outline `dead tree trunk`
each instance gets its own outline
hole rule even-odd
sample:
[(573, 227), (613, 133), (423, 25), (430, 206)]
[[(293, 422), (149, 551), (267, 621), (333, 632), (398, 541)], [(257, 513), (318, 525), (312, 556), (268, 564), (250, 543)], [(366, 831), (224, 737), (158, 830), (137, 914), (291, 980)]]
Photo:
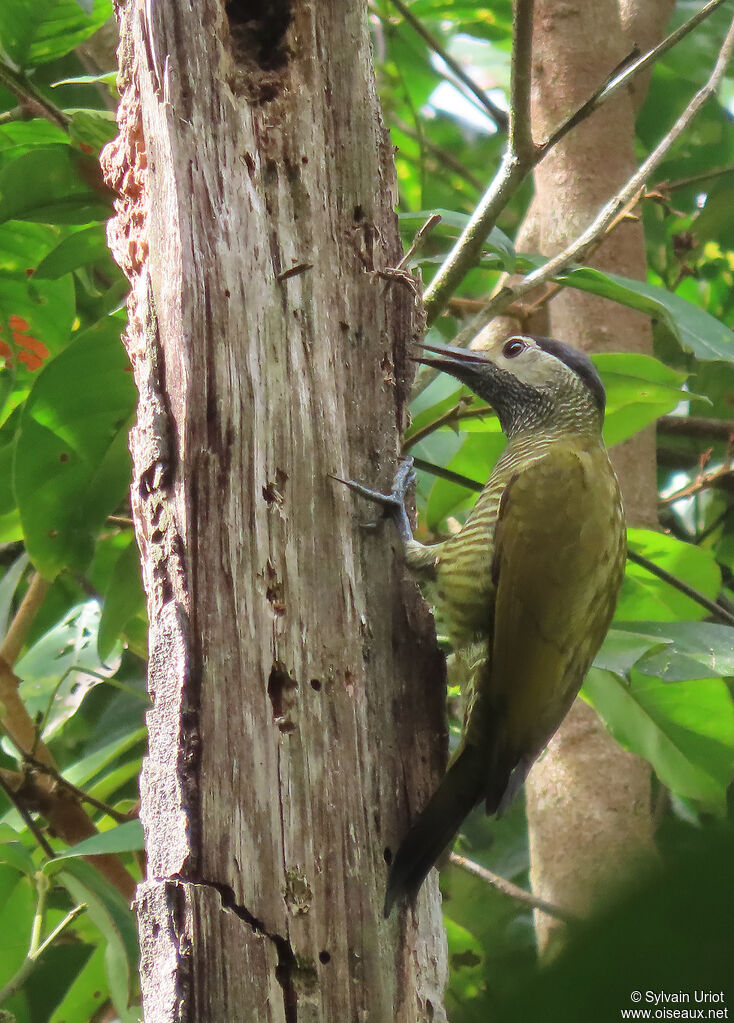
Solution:
[(436, 883), (428, 884), (416, 911), (381, 920), (387, 860), (417, 805), (423, 804), (442, 766), (434, 752), (443, 712), (442, 670), (430, 620), (412, 584), (405, 581), (397, 538), (390, 527), (365, 533), (358, 522), (371, 515), (327, 474), (349, 474), (384, 487), (392, 480), (408, 385), (403, 347), (418, 328), (414, 297), (402, 282), (379, 275), (399, 260), (392, 154), (375, 98), (364, 0), (250, 2), (130, 0), (122, 8), (120, 136), (106, 154), (107, 175), (121, 193), (110, 241), (132, 284), (127, 344), (140, 394), (134, 454), (133, 504), (150, 612), (150, 747), (141, 785), (149, 870), (138, 897), (145, 1021), (441, 1021), (446, 962)]

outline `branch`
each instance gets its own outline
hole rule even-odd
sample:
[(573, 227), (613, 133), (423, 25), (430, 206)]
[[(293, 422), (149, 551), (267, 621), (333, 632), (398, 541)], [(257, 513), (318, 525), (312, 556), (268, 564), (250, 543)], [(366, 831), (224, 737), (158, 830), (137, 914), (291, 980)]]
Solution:
[(533, 27), (534, 0), (515, 0), (513, 19), (513, 42), (511, 72), (510, 103), (509, 149), (522, 162), (535, 161), (536, 151), (532, 136), (531, 125), (531, 66)]
[(675, 588), (708, 610), (710, 614), (724, 624), (734, 627), (734, 615), (717, 603), (709, 599), (702, 593), (640, 554), (628, 549), (626, 558)]
[(7, 778), (11, 775), (22, 783), (22, 778), (17, 773), (0, 769), (0, 785), (12, 807), (17, 811), (40, 848), (49, 860), (55, 858), (54, 852), (32, 815), (18, 795), (17, 790), (13, 788)]
[(605, 205), (592, 223), (575, 239), (560, 252), (551, 258), (540, 268), (532, 272), (516, 285), (504, 287), (487, 305), (484, 310), (466, 327), (466, 333), (476, 334), (496, 316), (503, 312), (510, 304), (540, 285), (560, 276), (573, 264), (583, 260), (585, 254), (625, 208), (644, 187), (647, 178), (660, 164), (708, 99), (714, 95), (723, 77), (734, 48), (734, 23), (733, 19), (715, 65), (706, 83), (693, 97), (684, 111), (658, 145), (617, 194)]
[(688, 177), (669, 181), (660, 182), (655, 188), (658, 192), (670, 192), (684, 188), (691, 185), (696, 184), (734, 173), (734, 163), (723, 167), (702, 172)]
[(444, 426), (454, 426), (463, 421), (468, 419), (483, 418), (488, 415), (495, 415), (494, 411), (491, 407), (469, 408), (465, 407), (473, 399), (466, 397), (459, 400), (457, 404), (439, 417), (405, 438), (403, 445), (403, 453), (407, 452), (416, 444), (432, 433)]
[(666, 52), (674, 46), (717, 9), (726, 0), (710, 0), (698, 12), (671, 33), (656, 46), (639, 57), (634, 53), (624, 60), (602, 85), (580, 108), (558, 127), (540, 147), (543, 155), (567, 134), (574, 126), (587, 117), (618, 92), (629, 84), (632, 78), (654, 63)]
[(712, 472), (700, 475), (690, 483), (662, 499), (663, 505), (670, 505), (684, 498), (690, 497), (704, 490), (714, 487), (722, 481), (728, 479), (730, 483), (734, 476), (731, 465), (725, 465)]
[(483, 881), (514, 900), (562, 921), (568, 923), (576, 922), (577, 918), (571, 913), (536, 896), (463, 856), (452, 852), (449, 858), (451, 863)]
[(45, 764), (29, 754), (19, 751), (22, 758), (29, 766), (44, 775), (48, 775), (80, 803), (87, 803), (119, 824), (126, 823), (138, 816), (137, 812), (127, 813), (119, 811), (110, 805), (88, 793), (67, 780), (58, 769)]
[(0, 656), (11, 668), (17, 659), (25, 643), (29, 630), (36, 615), (42, 604), (50, 584), (36, 571), (32, 577), (26, 593), (14, 618), (0, 646)]
[(429, 32), (401, 0), (389, 0), (400, 13), (403, 18), (411, 27), (443, 61), (456, 77), (475, 97), (495, 124), (499, 131), (507, 131), (508, 125), (508, 118), (507, 113), (497, 106), (471, 78), (458, 63)]
[(421, 458), (414, 457), (413, 463), (416, 468), (435, 476), (464, 487), (471, 491), (480, 492), (484, 489), (485, 484), (481, 483), (463, 475), (452, 471), (443, 467), (437, 466)]
[(41, 941), (41, 935), (46, 914), (46, 901), (49, 884), (48, 878), (41, 871), (35, 875), (37, 894), (37, 903), (33, 921), (29, 948), (25, 959), (14, 975), (0, 990), (0, 1004), (18, 992), (38, 963), (41, 956), (61, 934), (86, 908), (85, 904), (75, 906), (51, 932), (45, 940)]
[(682, 416), (666, 415), (657, 420), (657, 429), (666, 434), (687, 436), (699, 438), (712, 438), (727, 441), (734, 439), (734, 420), (730, 420), (691, 416)]
[(31, 82), (26, 75), (13, 69), (5, 63), (0, 62), (0, 85), (15, 95), (23, 106), (31, 109), (34, 114), (38, 114), (67, 132), (71, 121), (69, 116), (57, 107), (40, 92)]
[[(561, 138), (613, 96), (620, 89), (721, 5), (725, 0), (711, 0), (701, 11), (646, 54), (609, 78), (541, 144), (528, 147), (529, 121), (524, 123), (521, 108), (510, 113), (516, 138), (511, 137), (500, 167), (459, 238), (424, 294), (426, 321), (429, 327), (441, 313), (468, 270), (478, 262), (484, 242), (502, 212), (534, 167)], [(728, 35), (710, 80), (697, 95), (661, 145), (666, 144), (664, 150), (657, 149), (579, 240), (579, 249), (568, 255), (566, 250), (550, 261), (554, 268), (546, 272), (548, 265), (530, 275), (514, 289), (503, 289), (470, 326), (474, 335), (517, 297), (551, 278), (561, 267), (565, 267), (610, 224), (643, 184), (646, 177), (658, 164), (701, 106), (719, 84), (729, 57), (730, 44)], [(524, 60), (529, 52), (527, 13), (532, 6), (531, 0), (518, 0), (515, 12), (511, 93), (515, 102), (525, 104)], [(521, 152), (515, 148), (516, 141), (525, 147)]]
[(415, 235), (409, 248), (404, 255), (402, 259), (395, 269), (398, 271), (406, 270), (411, 259), (416, 252), (422, 245), (426, 238), (438, 224), (442, 219), (439, 214), (433, 214), (428, 218)]

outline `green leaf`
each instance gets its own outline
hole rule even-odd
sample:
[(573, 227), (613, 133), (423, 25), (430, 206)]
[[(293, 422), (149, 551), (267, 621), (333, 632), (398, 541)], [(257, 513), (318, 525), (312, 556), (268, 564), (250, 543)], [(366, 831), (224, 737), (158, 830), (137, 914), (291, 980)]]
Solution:
[[(660, 621), (699, 619), (707, 615), (707, 610), (677, 589), (628, 560), (623, 586), (616, 609), (615, 622), (632, 622), (635, 629), (639, 620)], [(718, 595), (721, 585), (721, 575), (712, 552), (662, 533), (646, 530), (628, 529), (628, 541), (629, 547), (696, 589), (711, 600)]]
[(14, 868), (19, 872), (31, 878), (34, 874), (37, 868), (29, 852), (20, 840), (21, 835), (6, 823), (1, 823), (0, 828), (0, 862)]
[(0, 636), (6, 634), (10, 618), (11, 609), (13, 605), (15, 593), (21, 578), (28, 564), (28, 556), (23, 552), (6, 570), (0, 582)]
[(86, 1023), (95, 1018), (105, 1000), (106, 990), (105, 949), (104, 945), (99, 945), (73, 980), (62, 1001), (55, 1009), (50, 1018), (48, 1023)]
[(57, 860), (94, 855), (118, 853), (136, 851), (144, 849), (144, 838), (142, 826), (139, 820), (131, 820), (85, 840), (55, 855)]
[(120, 338), (120, 322), (110, 318), (82, 334), (38, 375), (24, 408), (16, 444), (14, 467), (14, 486), (29, 553), (36, 567), (48, 578), (54, 578), (63, 567), (83, 571), (91, 556), (94, 535), (127, 491), (131, 472), (126, 438), (135, 404), (135, 391)]
[[(656, 650), (651, 647), (639, 661), (634, 662), (640, 671), (647, 675), (655, 675), (669, 682), (712, 677), (734, 677), (734, 628), (725, 625), (694, 621), (671, 621), (667, 622), (634, 622), (634, 628), (647, 634), (649, 638), (657, 637), (662, 645)], [(635, 634), (615, 631), (615, 637)]]
[(99, 225), (94, 225), (73, 233), (59, 243), (39, 264), (34, 275), (34, 279), (56, 279), (80, 267), (92, 264), (110, 258), (103, 227)]
[(101, 748), (89, 753), (66, 769), (64, 773), (69, 782), (79, 787), (85, 787), (89, 781), (131, 749), (146, 738), (148, 732), (144, 726), (117, 738), (106, 744)]
[(0, 168), (25, 153), (40, 147), (46, 148), (50, 146), (70, 144), (67, 133), (60, 127), (42, 118), (34, 118), (27, 121), (12, 121), (0, 126)]
[(110, 91), (113, 95), (117, 94), (116, 84), (117, 80), (117, 70), (104, 73), (83, 75), (72, 77), (63, 78), (53, 83), (51, 87), (55, 88), (66, 85), (75, 85), (96, 84), (101, 83), (107, 85)]
[(451, 995), (460, 1002), (476, 997), (480, 992), (484, 975), (483, 967), (485, 955), (484, 949), (474, 936), (464, 927), (446, 915), (444, 919), (449, 952)]
[(611, 672), (592, 668), (586, 678), (582, 692), (603, 718), (612, 735), (626, 748), (642, 756), (650, 762), (663, 783), (681, 796), (698, 800), (719, 812), (725, 808), (727, 788), (734, 773), (734, 705), (726, 684), (718, 678), (691, 682), (668, 683), (641, 674), (633, 670), (630, 685)]
[(0, 172), (0, 224), (12, 219), (55, 224), (87, 224), (93, 221), (106, 221), (111, 215), (113, 193), (102, 183), (100, 167), (96, 160), (65, 144), (34, 149), (5, 165)]
[(46, 740), (56, 733), (66, 721), (75, 714), (88, 692), (106, 678), (113, 675), (119, 666), (119, 652), (105, 664), (99, 658), (97, 652), (97, 637), (100, 615), (99, 604), (95, 599), (73, 607), (60, 622), (43, 635), (21, 658), (15, 670), (22, 680), (19, 689), (30, 716), (47, 715), (43, 736)]
[[(398, 219), (402, 230), (409, 229), (416, 233), (430, 217), (437, 214), (441, 216), (441, 222), (433, 229), (432, 234), (454, 238), (464, 229), (470, 220), (470, 216), (455, 210), (436, 209), (413, 212), (398, 213)], [(513, 244), (509, 237), (498, 228), (494, 227), (485, 241), (483, 248), (499, 257), (501, 268), (510, 272), (515, 269), (516, 255)]]
[(673, 370), (649, 355), (633, 353), (607, 353), (593, 356), (593, 360), (602, 378), (607, 394), (607, 405), (604, 427), (605, 442), (610, 447), (628, 438), (663, 415), (673, 411), (681, 400), (688, 400), (692, 396), (681, 387), (688, 374)]
[(116, 115), (114, 111), (90, 109), (76, 109), (65, 111), (72, 116), (69, 131), (70, 139), (82, 148), (89, 147), (97, 153), (117, 135)]
[(46, 280), (37, 282), (33, 279), (18, 279), (0, 274), (0, 339), (5, 340), (5, 324), (9, 325), (17, 352), (18, 367), (27, 381), (52, 356), (58, 353), (68, 345), (75, 314), (75, 299), (73, 282), (71, 278), (54, 281)]
[[(599, 669), (608, 670), (620, 675), (627, 675), (633, 666), (653, 650), (658, 650), (666, 647), (671, 641), (666, 638), (645, 634), (640, 631), (629, 631), (618, 628), (609, 630), (601, 647), (594, 660), (594, 666)], [(639, 624), (642, 628), (641, 623), (635, 623), (635, 629)]]
[(141, 577), (140, 557), (137, 545), (131, 537), (131, 542), (122, 552), (116, 563), (109, 586), (106, 591), (98, 637), (98, 648), (102, 660), (107, 657), (132, 618), (145, 613), (146, 606)]
[(130, 1019), (128, 1009), (132, 1001), (138, 962), (137, 938), (134, 918), (126, 901), (93, 867), (80, 859), (58, 860), (49, 861), (44, 869), (66, 887), (76, 904), (85, 904), (87, 914), (102, 934), (106, 943), (105, 962), (110, 993), (116, 1009), (123, 1020)]
[[(83, 9), (78, 0), (4, 0), (0, 7), (0, 37), (4, 51), (16, 66), (26, 69), (58, 59), (71, 51), (100, 28), (110, 16), (109, 0), (93, 0), (91, 10)], [(84, 0), (84, 7), (89, 8), (89, 0)]]
[(34, 887), (29, 879), (12, 866), (0, 864), (0, 986), (4, 985), (16, 972), (25, 958), (29, 946), (31, 930), (36, 903), (36, 895)]
[(573, 268), (555, 279), (574, 288), (608, 298), (662, 320), (676, 337), (683, 348), (702, 360), (715, 360), (734, 361), (734, 336), (731, 330), (704, 310), (671, 292), (647, 283), (586, 267)]
[(17, 277), (22, 280), (27, 279), (37, 265), (58, 243), (61, 230), (57, 227), (21, 221), (10, 221), (0, 226), (0, 272)]

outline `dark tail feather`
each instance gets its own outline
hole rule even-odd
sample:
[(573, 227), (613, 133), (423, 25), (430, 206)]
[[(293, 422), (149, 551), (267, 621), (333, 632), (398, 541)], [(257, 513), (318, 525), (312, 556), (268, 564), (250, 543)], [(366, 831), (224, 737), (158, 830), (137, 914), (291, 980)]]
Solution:
[(415, 895), (433, 865), (454, 837), (464, 819), (478, 802), (484, 798), (486, 785), (486, 766), (479, 749), (467, 746), (451, 766), (425, 808), (415, 821), (401, 845), (391, 866), (383, 914), (388, 917), (396, 900), (402, 897)]

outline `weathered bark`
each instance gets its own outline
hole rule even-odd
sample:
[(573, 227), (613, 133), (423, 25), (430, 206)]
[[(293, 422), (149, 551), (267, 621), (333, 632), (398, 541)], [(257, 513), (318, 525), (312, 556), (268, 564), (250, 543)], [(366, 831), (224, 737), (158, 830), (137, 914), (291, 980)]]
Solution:
[(416, 911), (381, 919), (388, 852), (404, 832), (410, 811), (424, 802), (441, 767), (434, 739), (443, 719), (442, 669), (430, 619), (405, 573), (393, 529), (364, 532), (358, 523), (371, 515), (327, 474), (351, 475), (385, 487), (391, 482), (407, 390), (403, 345), (417, 330), (414, 298), (404, 285), (374, 274), (399, 260), (392, 155), (374, 95), (364, 0), (233, 3), (211, 0), (190, 4), (128, 0), (122, 16), (120, 137), (105, 156), (109, 176), (122, 194), (110, 241), (132, 284), (127, 344), (141, 397), (133, 437), (133, 505), (150, 611), (150, 749), (142, 780), (142, 813), (150, 862), (138, 902), (145, 1021), (441, 1021), (446, 959), (435, 880), (426, 886)]
[[(653, 847), (649, 765), (619, 749), (589, 707), (578, 701), (528, 780), (527, 790), (533, 890), (545, 900), (585, 913), (599, 905)], [(636, 5), (610, 0), (589, 4), (582, 0), (537, 0), (535, 18), (533, 77), (533, 128), (539, 138), (595, 89), (605, 71), (613, 69), (636, 42), (643, 46), (659, 38), (672, 6), (670, 0)], [(553, 254), (588, 224), (605, 201), (625, 182), (635, 167), (634, 112), (642, 97), (623, 93), (568, 135), (537, 168), (536, 184), (541, 215), (541, 243), (544, 254)], [(638, 312), (568, 289), (550, 302), (551, 334), (588, 351), (652, 351), (650, 323)], [(651, 526), (656, 523), (655, 439), (652, 428), (613, 449), (612, 458), (620, 478), (630, 524)], [(626, 223), (617, 228), (596, 251), (592, 263), (600, 268), (645, 279), (644, 241), (641, 223)], [(547, 947), (554, 924), (539, 913), (536, 922), (540, 949)]]

